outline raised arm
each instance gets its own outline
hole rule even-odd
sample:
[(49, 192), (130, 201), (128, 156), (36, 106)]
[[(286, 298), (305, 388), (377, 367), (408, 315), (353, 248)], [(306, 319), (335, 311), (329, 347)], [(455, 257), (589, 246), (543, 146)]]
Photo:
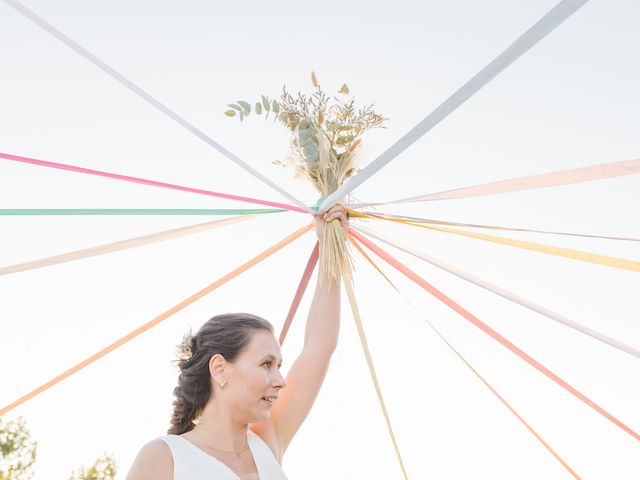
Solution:
[[(282, 391), (279, 399), (273, 407), (270, 420), (263, 425), (257, 425), (256, 431), (270, 438), (272, 447), (280, 460), (293, 437), (307, 416), (318, 394), (324, 379), (333, 353), (337, 345), (340, 320), (340, 281), (318, 273), (318, 279), (306, 326), (303, 350), (291, 367), (286, 379), (287, 386)], [(320, 216), (316, 216), (316, 230), (320, 244), (320, 255), (323, 256), (322, 245), (325, 222), (339, 221), (346, 230), (348, 223), (344, 207), (336, 206), (327, 212), (324, 218)]]

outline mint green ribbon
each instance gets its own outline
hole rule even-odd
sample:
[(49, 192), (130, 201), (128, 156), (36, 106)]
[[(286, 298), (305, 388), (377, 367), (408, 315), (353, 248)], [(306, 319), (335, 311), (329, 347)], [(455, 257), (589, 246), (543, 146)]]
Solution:
[(0, 216), (28, 216), (69, 215), (222, 215), (240, 215), (261, 214), (285, 212), (287, 210), (281, 209), (0, 209)]
[(321, 196), (311, 208), (311, 209), (317, 213), (319, 210), (320, 206), (325, 199), (327, 197)]

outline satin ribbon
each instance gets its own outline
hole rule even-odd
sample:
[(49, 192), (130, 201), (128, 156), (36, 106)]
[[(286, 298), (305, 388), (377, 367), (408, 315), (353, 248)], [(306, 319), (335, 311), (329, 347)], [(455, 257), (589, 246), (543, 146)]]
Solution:
[(152, 105), (193, 134), (244, 169), (258, 179), (283, 195), (296, 204), (306, 212), (313, 213), (307, 206), (289, 193), (229, 151), (217, 142), (138, 86), (74, 41), (16, 0), (3, 0), (8, 4), (44, 30), (59, 40), (80, 55)]
[(1, 409), (0, 416), (4, 415), (13, 409), (64, 380), (74, 374), (155, 326), (231, 280), (292, 242), (314, 227), (314, 224), (309, 224), (297, 230), (279, 242), (271, 246), (256, 256), (208, 286), (199, 291), (148, 322), (140, 326), (126, 335), (84, 360)]
[(302, 298), (307, 288), (309, 282), (319, 258), (319, 243), (317, 242), (309, 258), (293, 300), (281, 331), (279, 338), (280, 345), (283, 344), (293, 319), (296, 313)]
[(0, 153), (0, 158), (13, 161), (59, 169), (80, 173), (93, 175), (123, 181), (176, 190), (210, 196), (246, 202), (306, 213), (307, 210), (290, 205), (281, 203), (262, 200), (241, 196), (188, 187), (174, 184), (114, 173), (97, 170), (66, 164), (52, 162), (4, 153)]
[(562, 465), (575, 479), (579, 480), (580, 478), (577, 474), (567, 463), (525, 420), (498, 392), (455, 348), (427, 317), (408, 299), (370, 257), (364, 250), (353, 236), (349, 235), (349, 240), (354, 246), (377, 272), (381, 275), (392, 288), (429, 326), (434, 332), (445, 344), (465, 365), (498, 399), (525, 427)]
[(640, 241), (640, 238), (630, 237), (605, 236), (601, 235), (585, 234), (563, 232), (509, 227), (475, 224), (455, 222), (400, 215), (378, 212), (357, 212), (356, 210), (346, 209), (351, 217), (371, 218), (369, 217), (362, 217), (362, 214), (370, 215), (377, 218), (393, 218), (407, 220), (416, 223), (421, 223), (437, 225), (444, 225), (464, 227), (488, 229), (507, 231), (535, 233), (580, 237), (585, 238), (594, 238), (611, 240), (634, 241)]
[(376, 394), (383, 413), (389, 434), (392, 441), (397, 458), (405, 480), (408, 480), (408, 478), (399, 448), (385, 403), (380, 385), (377, 376), (362, 323), (352, 283), (352, 279), (347, 276), (343, 276), (345, 288), (353, 314), (359, 336)]
[(512, 239), (498, 236), (460, 230), (423, 224), (408, 220), (393, 218), (378, 217), (360, 212), (360, 214), (352, 215), (362, 218), (375, 218), (437, 231), (459, 235), (528, 250), (590, 263), (602, 265), (608, 267), (640, 272), (640, 262), (617, 257), (602, 255), (589, 252), (548, 245), (534, 242)]
[(101, 245), (69, 252), (0, 268), (0, 276), (54, 265), (96, 256), (155, 243), (185, 236), (210, 230), (258, 217), (256, 215), (243, 216), (209, 222), (155, 233)]
[(0, 209), (0, 216), (84, 216), (107, 215), (152, 215), (163, 216), (186, 215), (220, 216), (277, 213), (287, 211), (283, 209)]
[(495, 285), (479, 277), (450, 265), (442, 261), (417, 250), (405, 244), (391, 239), (387, 236), (366, 227), (351, 225), (351, 228), (383, 242), (431, 264), (460, 278), (537, 313), (613, 347), (621, 351), (640, 358), (640, 350), (619, 341), (548, 309), (517, 295), (513, 292)]
[(640, 435), (624, 423), (615, 417), (532, 357), (483, 322), (407, 267), (378, 247), (356, 231), (351, 230), (351, 234), (358, 240), (377, 255), (416, 283), (450, 308), (505, 347), (567, 391), (596, 411), (637, 440), (640, 440)]
[(501, 72), (553, 30), (583, 5), (588, 0), (562, 0), (536, 23), (465, 84), (411, 130), (353, 177), (325, 199), (321, 205), (320, 211), (324, 211), (342, 199), (419, 139), (488, 83)]
[(630, 160), (589, 166), (509, 179), (433, 193), (384, 202), (354, 204), (351, 208), (360, 208), (368, 206), (393, 204), (466, 198), (499, 194), (572, 184), (640, 173), (640, 159)]

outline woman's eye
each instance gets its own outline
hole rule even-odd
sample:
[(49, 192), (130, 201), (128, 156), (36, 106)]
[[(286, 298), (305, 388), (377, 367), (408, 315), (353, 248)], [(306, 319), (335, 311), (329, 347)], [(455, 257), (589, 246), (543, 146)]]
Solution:
[(265, 365), (269, 367), (267, 368), (270, 368), (272, 363), (271, 361), (266, 361), (268, 362), (263, 363), (263, 367)]

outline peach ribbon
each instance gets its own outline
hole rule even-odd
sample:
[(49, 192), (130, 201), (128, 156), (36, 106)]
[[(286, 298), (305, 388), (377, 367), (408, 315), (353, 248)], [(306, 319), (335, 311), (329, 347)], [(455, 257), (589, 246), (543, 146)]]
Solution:
[(465, 198), (498, 194), (564, 185), (640, 173), (640, 159), (633, 159), (624, 161), (593, 165), (578, 168), (520, 177), (482, 184), (458, 188), (446, 191), (410, 197), (393, 201), (372, 203), (362, 203), (354, 205), (354, 209), (368, 206), (440, 200)]

